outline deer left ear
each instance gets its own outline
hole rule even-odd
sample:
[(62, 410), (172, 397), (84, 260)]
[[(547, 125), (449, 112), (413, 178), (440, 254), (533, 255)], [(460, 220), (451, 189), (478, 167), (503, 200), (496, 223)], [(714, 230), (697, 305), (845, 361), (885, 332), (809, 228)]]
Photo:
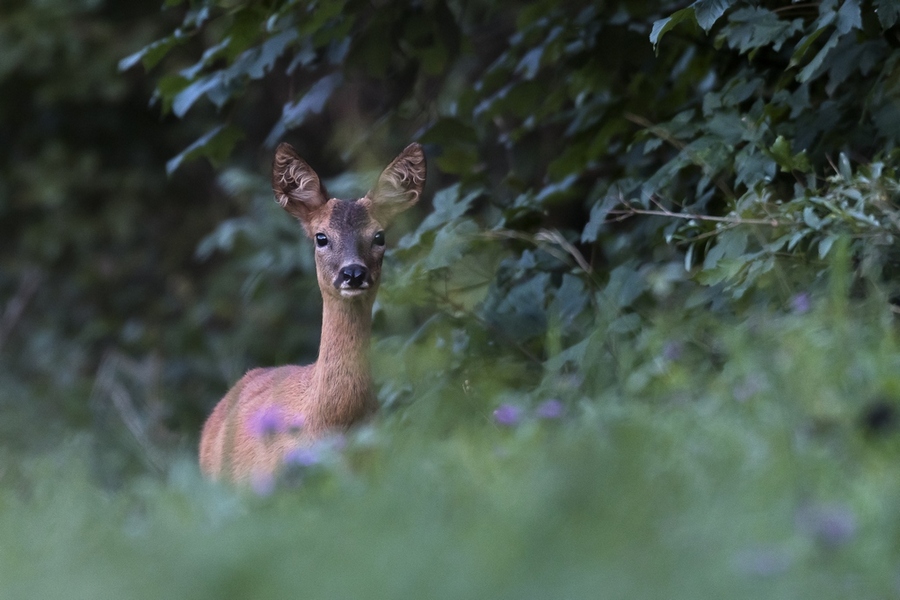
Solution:
[(314, 234), (311, 228), (313, 217), (327, 202), (327, 198), (318, 176), (315, 172), (296, 152), (288, 143), (282, 143), (277, 148), (273, 166), (272, 182), (273, 190), (277, 202), (291, 214), (299, 219), (310, 236)]
[(426, 176), (426, 159), (421, 145), (413, 142), (400, 153), (381, 174), (375, 187), (368, 195), (371, 200), (376, 219), (386, 226), (398, 214), (416, 203), (421, 195), (424, 187)]

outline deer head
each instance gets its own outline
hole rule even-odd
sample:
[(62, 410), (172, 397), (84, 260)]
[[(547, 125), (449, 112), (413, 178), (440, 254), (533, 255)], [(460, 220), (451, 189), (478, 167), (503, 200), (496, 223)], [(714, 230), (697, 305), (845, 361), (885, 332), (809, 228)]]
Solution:
[(276, 200), (291, 214), (300, 220), (308, 236), (314, 240), (318, 283), (324, 297), (350, 299), (362, 297), (373, 299), (379, 283), (385, 242), (384, 230), (397, 215), (417, 202), (422, 192), (426, 175), (426, 162), (422, 147), (416, 143), (409, 145), (381, 174), (374, 188), (361, 199), (350, 201), (329, 198), (318, 176), (289, 144), (283, 143), (277, 148), (273, 169), (273, 188)]

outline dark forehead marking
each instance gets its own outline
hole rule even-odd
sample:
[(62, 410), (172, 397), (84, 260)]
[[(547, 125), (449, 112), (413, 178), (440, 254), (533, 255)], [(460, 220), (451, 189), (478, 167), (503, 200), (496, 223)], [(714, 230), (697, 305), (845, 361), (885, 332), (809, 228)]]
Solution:
[(369, 214), (363, 206), (354, 201), (336, 200), (331, 213), (329, 221), (330, 228), (342, 230), (351, 229), (360, 229), (367, 225), (369, 221)]

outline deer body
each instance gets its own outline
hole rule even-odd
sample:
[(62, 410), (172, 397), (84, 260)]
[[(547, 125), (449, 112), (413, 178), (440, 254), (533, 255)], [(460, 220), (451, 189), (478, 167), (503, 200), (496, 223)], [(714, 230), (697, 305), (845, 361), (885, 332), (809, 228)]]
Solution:
[(216, 406), (203, 428), (200, 445), (200, 468), (208, 477), (239, 480), (274, 474), (290, 451), (311, 445), (329, 432), (343, 430), (376, 411), (377, 405), (372, 387), (368, 353), (371, 334), (371, 312), (380, 279), (385, 228), (398, 213), (415, 203), (421, 194), (426, 172), (424, 153), (418, 144), (411, 144), (385, 169), (373, 190), (357, 201), (328, 199), (316, 173), (285, 143), (277, 149), (273, 171), (273, 190), (279, 203), (300, 220), (307, 234), (315, 240), (317, 280), (323, 299), (322, 332), (318, 360), (310, 365), (253, 369), (244, 375)]

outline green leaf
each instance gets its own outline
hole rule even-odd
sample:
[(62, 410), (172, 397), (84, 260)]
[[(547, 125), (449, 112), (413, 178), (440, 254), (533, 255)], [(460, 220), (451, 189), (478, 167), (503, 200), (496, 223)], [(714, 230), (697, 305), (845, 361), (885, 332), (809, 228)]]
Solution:
[(823, 219), (819, 218), (812, 206), (806, 206), (803, 211), (803, 220), (806, 225), (817, 231), (821, 229), (824, 223)]
[(688, 7), (675, 12), (664, 19), (656, 21), (650, 31), (650, 42), (658, 52), (659, 42), (664, 34), (686, 19), (693, 17), (695, 22), (707, 33), (716, 22), (732, 4), (733, 0), (697, 0)]
[(745, 252), (748, 241), (748, 237), (749, 233), (746, 228), (740, 228), (727, 231), (720, 234), (716, 239), (716, 244), (708, 251), (704, 260), (703, 269), (708, 270), (712, 269), (718, 265), (721, 260), (728, 259), (735, 259), (741, 256)]
[(407, 235), (399, 241), (397, 247), (401, 249), (411, 248), (420, 242), (424, 234), (440, 228), (462, 217), (469, 209), (472, 202), (483, 193), (479, 188), (461, 197), (461, 185), (457, 183), (435, 193), (432, 201), (433, 207), (432, 211), (419, 226), (415, 232)]
[(621, 315), (609, 323), (608, 329), (610, 333), (621, 334), (627, 334), (636, 332), (640, 330), (643, 324), (643, 322), (639, 314), (632, 312)]
[(157, 85), (156, 94), (156, 98), (160, 99), (162, 103), (162, 110), (163, 114), (170, 112), (173, 99), (190, 84), (190, 81), (180, 75), (166, 75), (161, 77)]
[(809, 229), (802, 229), (802, 230), (795, 232), (790, 238), (787, 245), (787, 250), (792, 251), (803, 238), (812, 231)]
[(802, 83), (810, 80), (816, 75), (829, 53), (838, 45), (841, 35), (838, 31), (835, 31), (815, 56), (801, 71), (797, 76), (797, 81)]
[(229, 76), (235, 78), (245, 76), (251, 79), (261, 79), (272, 67), (275, 61), (284, 54), (285, 50), (293, 44), (299, 37), (297, 31), (293, 29), (288, 29), (271, 37), (259, 46), (245, 50), (228, 70)]
[(583, 281), (579, 278), (567, 273), (563, 274), (562, 283), (556, 291), (553, 302), (551, 304), (551, 310), (557, 314), (561, 325), (566, 328), (571, 327), (576, 319), (584, 310), (588, 302), (588, 298)]
[(541, 188), (533, 200), (539, 203), (544, 204), (552, 200), (569, 196), (573, 193), (573, 188), (579, 178), (578, 174), (570, 174), (560, 181), (548, 184)]
[(805, 150), (795, 155), (792, 154), (790, 142), (783, 136), (779, 135), (775, 142), (768, 150), (768, 155), (775, 160), (783, 172), (799, 171), (802, 172), (810, 172), (812, 168), (807, 156)]
[(818, 254), (820, 259), (824, 259), (828, 254), (832, 247), (834, 242), (838, 240), (840, 236), (836, 234), (831, 234), (822, 239), (819, 243)]
[(696, 247), (696, 243), (689, 244), (689, 245), (684, 257), (684, 271), (690, 272), (693, 265), (693, 255)]
[(287, 131), (302, 125), (310, 115), (321, 113), (327, 101), (343, 81), (343, 76), (339, 72), (324, 76), (311, 86), (309, 90), (297, 101), (288, 103), (284, 105), (281, 117), (272, 129), (265, 142), (269, 147), (274, 147)]
[(826, 29), (825, 27), (821, 27), (806, 36), (797, 46), (788, 64), (788, 69), (798, 65), (817, 39), (824, 33)]
[(179, 74), (187, 79), (192, 80), (196, 78), (204, 68), (205, 68), (213, 61), (220, 56), (229, 45), (231, 41), (231, 37), (226, 37), (222, 42), (205, 50), (199, 61), (192, 66), (182, 70)]
[(697, 272), (695, 276), (696, 280), (702, 285), (711, 286), (719, 284), (726, 280), (733, 278), (746, 263), (744, 261), (730, 260), (724, 260), (717, 262), (716, 267), (704, 268)]
[(224, 80), (221, 72), (217, 72), (195, 81), (179, 92), (174, 98), (172, 102), (172, 111), (177, 117), (182, 118), (196, 101), (204, 95), (208, 95), (212, 90), (223, 85)]
[(461, 259), (472, 240), (478, 234), (478, 225), (470, 219), (464, 219), (458, 222), (438, 230), (429, 254), (421, 262), (422, 268), (428, 271), (451, 267)]
[(223, 162), (231, 152), (234, 146), (243, 136), (243, 132), (237, 127), (230, 125), (221, 125), (206, 133), (180, 153), (168, 161), (166, 165), (167, 174), (170, 175), (176, 171), (183, 162), (204, 156), (208, 158), (215, 164)]
[(526, 79), (533, 79), (539, 70), (544, 50), (544, 46), (539, 46), (526, 53), (516, 67), (516, 73), (520, 74)]
[(733, 12), (729, 17), (729, 24), (722, 32), (721, 36), (730, 48), (739, 50), (742, 54), (754, 49), (771, 45), (776, 52), (780, 50), (785, 41), (803, 29), (803, 23), (801, 19), (795, 19), (791, 21), (782, 20), (773, 12), (761, 7), (746, 7)]
[(539, 273), (510, 288), (508, 292), (486, 305), (485, 310), (487, 318), (496, 325), (510, 338), (516, 341), (522, 342), (543, 334), (546, 328), (547, 314), (545, 307), (547, 292), (547, 287), (550, 277), (548, 273)]
[(734, 0), (697, 0), (690, 6), (694, 11), (697, 22), (704, 31), (708, 32), (714, 24), (725, 12), (732, 4)]
[(846, 153), (842, 152), (839, 154), (838, 167), (838, 171), (845, 182), (849, 182), (852, 178), (852, 168), (850, 164), (849, 159), (846, 154)]
[(126, 71), (134, 66), (141, 61), (145, 69), (150, 70), (175, 46), (186, 41), (187, 37), (182, 35), (180, 30), (176, 30), (173, 34), (150, 44), (138, 51), (120, 60), (117, 67), (121, 71)]
[(749, 189), (754, 187), (758, 183), (766, 183), (771, 182), (775, 175), (777, 166), (771, 157), (762, 152), (758, 151), (756, 146), (748, 146), (739, 151), (735, 158), (735, 179), (737, 183), (745, 186)]
[(882, 28), (886, 30), (894, 26), (900, 17), (900, 0), (874, 0), (875, 8)]
[(649, 39), (658, 53), (658, 45), (663, 35), (685, 20), (694, 16), (693, 8), (689, 7), (678, 11), (666, 18), (658, 20), (653, 23)]
[(861, 12), (858, 0), (845, 0), (837, 14), (836, 26), (837, 32), (843, 35), (848, 33), (853, 29), (861, 29), (862, 25)]
[(609, 195), (600, 202), (595, 203), (591, 210), (589, 220), (582, 231), (581, 240), (583, 243), (587, 243), (596, 241), (600, 231), (605, 223), (608, 213), (620, 203), (619, 196)]
[(630, 307), (648, 288), (648, 284), (643, 274), (638, 271), (635, 264), (625, 264), (617, 267), (610, 272), (609, 280), (602, 293), (604, 298), (603, 305), (618, 309)]

